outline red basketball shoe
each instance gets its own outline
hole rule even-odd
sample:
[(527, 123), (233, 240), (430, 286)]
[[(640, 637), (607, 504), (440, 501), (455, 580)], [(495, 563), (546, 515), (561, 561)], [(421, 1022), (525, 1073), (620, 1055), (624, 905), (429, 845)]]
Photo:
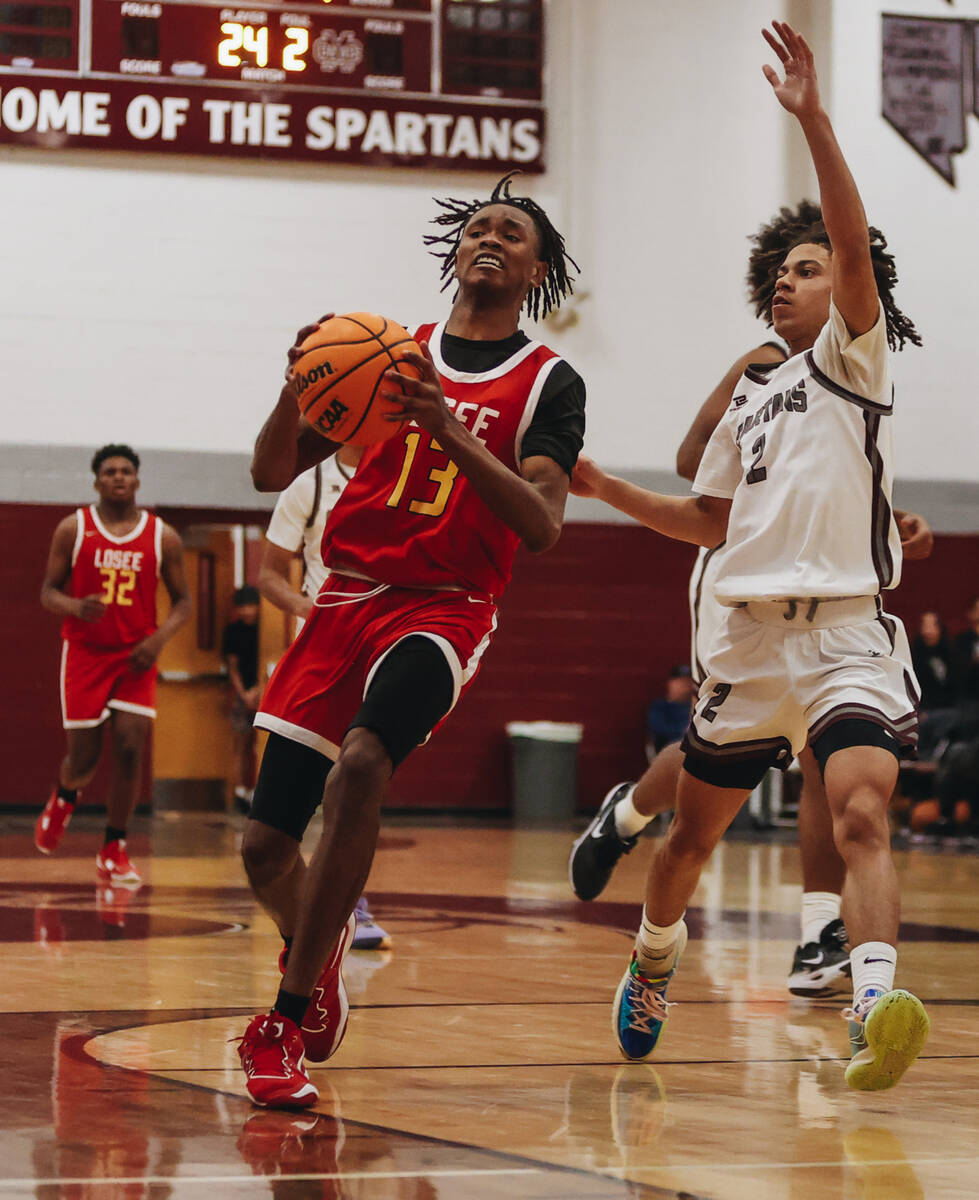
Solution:
[(141, 876), (129, 859), (126, 849), (126, 841), (121, 839), (105, 844), (99, 852), (96, 859), (96, 872), (98, 880), (119, 886), (138, 887), (142, 881)]
[(75, 806), (60, 798), (55, 786), (36, 823), (34, 836), (35, 844), (38, 850), (45, 854), (52, 854), (60, 843)]
[(257, 1105), (278, 1108), (307, 1108), (318, 1101), (318, 1092), (306, 1073), (303, 1063), (303, 1042), (299, 1029), (292, 1021), (277, 1012), (255, 1016), (239, 1040), (238, 1053), (246, 1076), (248, 1094)]
[[(350, 948), (356, 929), (356, 916), (351, 914), (314, 988), (301, 1030), (307, 1058), (314, 1062), (324, 1062), (337, 1051), (346, 1031), (349, 1007), (342, 974), (342, 963)], [(287, 952), (284, 948), (279, 957), (279, 970), (284, 975), (286, 968)]]

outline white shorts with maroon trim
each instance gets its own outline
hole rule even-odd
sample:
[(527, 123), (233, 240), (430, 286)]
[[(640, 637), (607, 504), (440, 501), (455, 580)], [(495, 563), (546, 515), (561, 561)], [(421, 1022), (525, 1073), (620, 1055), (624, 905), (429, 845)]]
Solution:
[(822, 602), (761, 602), (727, 610), (711, 645), (707, 677), (701, 687), (687, 739), (687, 748), (730, 764), (770, 751), (778, 756), (778, 766), (787, 767), (792, 757), (839, 720), (866, 719), (886, 730), (910, 754), (916, 748), (918, 689), (902, 622), (881, 612), (874, 597)]
[(156, 718), (157, 669), (155, 665), (144, 671), (135, 671), (128, 660), (133, 647), (105, 648), (67, 640), (63, 642), (60, 676), (60, 690), (64, 728), (94, 728), (106, 720), (113, 709)]
[(335, 761), (343, 738), (359, 709), (371, 679), (387, 653), (404, 637), (420, 635), (431, 639), (444, 654), (454, 680), (453, 708), (474, 678), (496, 626), (496, 607), (490, 599), (462, 592), (396, 588), (332, 574), (326, 581), (307, 622), (279, 662), (264, 692), (254, 725), (308, 746)]

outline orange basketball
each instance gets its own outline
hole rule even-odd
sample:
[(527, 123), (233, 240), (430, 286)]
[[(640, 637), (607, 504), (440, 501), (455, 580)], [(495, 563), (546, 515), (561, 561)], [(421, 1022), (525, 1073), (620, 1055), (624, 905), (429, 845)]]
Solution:
[(418, 369), (399, 360), (406, 351), (420, 352), (418, 345), (403, 327), (388, 319), (371, 313), (357, 312), (333, 317), (324, 323), (301, 344), (302, 355), (294, 365), (294, 379), (297, 385), (299, 410), (304, 418), (320, 433), (332, 441), (367, 446), (386, 440), (400, 430), (402, 424), (383, 419), (398, 407), (379, 393), (382, 376), (392, 366), (404, 375), (419, 379)]

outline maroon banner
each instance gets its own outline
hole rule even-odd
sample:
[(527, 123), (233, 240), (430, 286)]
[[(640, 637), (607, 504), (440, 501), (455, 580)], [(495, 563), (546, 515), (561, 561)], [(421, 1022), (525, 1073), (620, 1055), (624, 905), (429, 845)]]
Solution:
[(341, 93), (253, 91), (205, 86), (89, 79), (76, 81), (1, 73), (0, 78), (0, 143), (46, 148), (111, 150), (465, 170), (517, 167), (529, 172), (543, 171), (544, 110), (540, 106), (498, 105), (400, 97), (353, 96)]

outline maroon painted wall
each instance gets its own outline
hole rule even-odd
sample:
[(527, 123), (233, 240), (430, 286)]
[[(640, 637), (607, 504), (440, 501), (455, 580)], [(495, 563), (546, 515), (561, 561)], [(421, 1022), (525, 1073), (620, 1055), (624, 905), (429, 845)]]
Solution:
[[(591, 809), (611, 783), (636, 775), (644, 767), (643, 722), (646, 703), (658, 693), (672, 664), (688, 661), (687, 579), (695, 550), (631, 525), (567, 525), (558, 546), (544, 557), (520, 553), (500, 617), (500, 626), (475, 685), (445, 726), (399, 770), (389, 793), (391, 806), (449, 809), (507, 810), (510, 798), (505, 722), (512, 720), (550, 719), (584, 722), (578, 777), (580, 806)], [(49, 788), (63, 747), (57, 689), (59, 652), (58, 622), (39, 607), (37, 596), (51, 533), (65, 506), (0, 505), (0, 539), (6, 551), (0, 560), (0, 655), (5, 683), (0, 692), (0, 719), (5, 768), (0, 805), (41, 804)], [(931, 560), (906, 564), (902, 588), (888, 596), (888, 608), (913, 628), (921, 611), (936, 607), (956, 630), (968, 600), (979, 592), (979, 535), (938, 537)], [(178, 527), (205, 519), (255, 521), (257, 514), (168, 509), (161, 513)], [(91, 788), (86, 799), (98, 803), (99, 789)]]

